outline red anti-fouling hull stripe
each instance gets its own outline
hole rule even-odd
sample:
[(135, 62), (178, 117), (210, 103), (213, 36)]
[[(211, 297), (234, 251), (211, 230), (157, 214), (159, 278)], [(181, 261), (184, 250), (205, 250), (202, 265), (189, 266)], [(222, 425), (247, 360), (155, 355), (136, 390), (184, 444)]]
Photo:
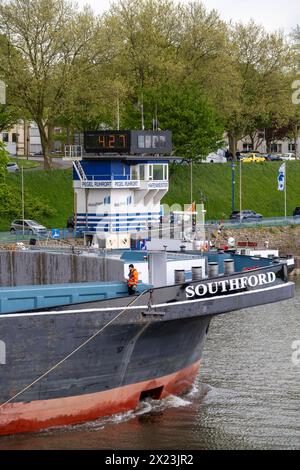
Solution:
[(4, 435), (36, 431), (52, 427), (80, 423), (94, 420), (101, 417), (134, 409), (137, 407), (142, 393), (148, 390), (163, 388), (160, 399), (172, 394), (179, 395), (189, 388), (194, 382), (199, 370), (200, 362), (197, 363), (173, 374), (159, 378), (117, 388), (107, 391), (96, 393), (70, 397), (35, 401), (27, 403), (20, 402), (7, 404), (0, 411), (0, 435)]

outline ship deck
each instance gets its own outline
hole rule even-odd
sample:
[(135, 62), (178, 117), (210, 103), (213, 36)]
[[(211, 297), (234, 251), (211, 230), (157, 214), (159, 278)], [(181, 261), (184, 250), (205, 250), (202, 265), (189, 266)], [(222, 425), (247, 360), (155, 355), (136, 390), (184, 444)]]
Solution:
[[(126, 282), (90, 282), (88, 283), (62, 284), (56, 285), (21, 286), (0, 288), (0, 314), (21, 312), (67, 305), (84, 303), (89, 302), (112, 299), (126, 296), (128, 293)], [(152, 286), (141, 283), (138, 284), (138, 292), (143, 292)]]

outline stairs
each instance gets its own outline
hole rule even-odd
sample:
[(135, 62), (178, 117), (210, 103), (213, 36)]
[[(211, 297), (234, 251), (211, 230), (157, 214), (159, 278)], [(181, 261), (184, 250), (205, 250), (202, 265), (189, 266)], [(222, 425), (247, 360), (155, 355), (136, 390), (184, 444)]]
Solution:
[(87, 178), (83, 168), (79, 160), (75, 161), (73, 161), (73, 167), (74, 167), (81, 182), (83, 181), (87, 181)]

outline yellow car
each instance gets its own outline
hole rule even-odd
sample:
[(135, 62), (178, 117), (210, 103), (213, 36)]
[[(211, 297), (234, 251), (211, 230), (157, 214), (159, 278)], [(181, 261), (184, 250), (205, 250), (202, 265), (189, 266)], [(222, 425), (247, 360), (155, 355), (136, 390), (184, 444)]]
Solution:
[(248, 156), (240, 159), (244, 163), (254, 163), (254, 162), (258, 163), (262, 163), (266, 161), (265, 157), (263, 157), (256, 155), (257, 156), (253, 155), (254, 156)]

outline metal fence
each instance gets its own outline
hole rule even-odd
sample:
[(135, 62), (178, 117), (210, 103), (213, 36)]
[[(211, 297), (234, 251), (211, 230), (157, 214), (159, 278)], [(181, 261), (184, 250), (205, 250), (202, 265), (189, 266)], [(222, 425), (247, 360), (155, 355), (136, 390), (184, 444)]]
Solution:
[(251, 221), (245, 222), (241, 222), (236, 220), (214, 221), (206, 221), (206, 227), (219, 227), (221, 226), (228, 229), (232, 228), (233, 229), (241, 229), (249, 227), (249, 228), (262, 227), (296, 226), (300, 225), (300, 217), (283, 217), (279, 218), (264, 218), (260, 220)]
[(11, 232), (0, 232), (0, 244), (11, 244), (24, 242), (28, 242), (34, 244), (34, 241), (65, 240), (77, 238), (79, 237), (78, 233), (74, 230), (64, 229), (55, 229), (49, 230), (46, 234), (30, 233), (26, 230), (23, 234), (23, 230)]

